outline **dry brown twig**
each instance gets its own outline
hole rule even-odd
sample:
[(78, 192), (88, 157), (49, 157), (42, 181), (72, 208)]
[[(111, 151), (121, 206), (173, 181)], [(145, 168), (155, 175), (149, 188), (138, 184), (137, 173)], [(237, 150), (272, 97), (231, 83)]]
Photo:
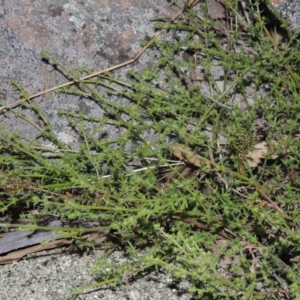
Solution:
[[(142, 54), (146, 51), (153, 42), (156, 39), (166, 30), (167, 26), (167, 23), (161, 30), (156, 33), (153, 37), (142, 49), (135, 57), (127, 61), (122, 63), (103, 70), (101, 70), (87, 76), (83, 77), (78, 80), (70, 81), (63, 84), (43, 91), (30, 96), (25, 99), (20, 99), (9, 104), (4, 106), (0, 107), (0, 113), (2, 113), (19, 105), (28, 100), (31, 100), (45, 94), (56, 90), (65, 87), (75, 84), (76, 82), (80, 82), (99, 75), (108, 72), (125, 66), (133, 63), (139, 59)], [(186, 8), (191, 7), (194, 5), (195, 0), (187, 0), (184, 6), (171, 18), (171, 22), (177, 19), (186, 9)]]

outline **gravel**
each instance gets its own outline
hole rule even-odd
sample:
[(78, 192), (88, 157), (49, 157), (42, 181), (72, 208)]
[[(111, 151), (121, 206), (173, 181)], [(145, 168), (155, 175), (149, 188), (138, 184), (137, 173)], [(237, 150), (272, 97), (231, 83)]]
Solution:
[[(94, 250), (88, 254), (82, 254), (65, 252), (60, 249), (40, 252), (28, 256), (20, 262), (8, 265), (0, 266), (0, 279), (1, 283), (0, 300), (46, 300), (50, 299), (63, 300), (69, 295), (73, 288), (96, 283), (97, 275), (93, 275), (91, 270), (95, 264), (96, 259), (105, 255), (105, 251), (101, 250)], [(144, 276), (140, 277), (132, 282), (128, 286), (125, 284), (114, 289), (113, 288), (105, 287), (85, 293), (79, 295), (77, 299), (88, 300), (96, 299), (123, 300), (161, 299), (178, 300), (190, 300), (194, 298), (187, 292), (188, 282), (175, 283), (167, 272), (162, 271), (158, 273), (153, 272)], [(113, 253), (111, 257), (117, 264), (126, 261), (123, 253), (118, 251)]]
[[(34, 94), (68, 81), (65, 77), (41, 60), (41, 51), (46, 50), (68, 68), (80, 66), (96, 70), (101, 70), (132, 58), (142, 49), (138, 42), (155, 34), (151, 20), (159, 16), (170, 17), (179, 10), (167, 1), (118, 1), (96, 0), (81, 1), (69, 0), (42, 0), (36, 1), (0, 0), (0, 77), (1, 81), (0, 100), (7, 105), (18, 99), (18, 94), (11, 84), (11, 80), (17, 80), (25, 89), (28, 94)], [(88, 254), (69, 253), (57, 249), (29, 255), (19, 262), (0, 266), (1, 281), (0, 300), (22, 299), (27, 300), (66, 299), (72, 288), (95, 283), (97, 276), (92, 274), (91, 269), (95, 264), (95, 259), (102, 256), (106, 253), (98, 249)], [(191, 296), (174, 283), (168, 273), (161, 272), (148, 274), (132, 282), (126, 292), (126, 284), (114, 289), (107, 287), (81, 295), (77, 299), (183, 299), (192, 299)], [(90, 102), (79, 101), (71, 95), (49, 93), (41, 97), (35, 99), (59, 137), (63, 137), (69, 141), (76, 141), (76, 137), (68, 124), (66, 118), (57, 115), (57, 110), (61, 108), (86, 113), (101, 114)], [(15, 118), (13, 113), (0, 114), (0, 123), (12, 132), (18, 131), (30, 139), (37, 139), (39, 132), (32, 126)], [(138, 71), (154, 62), (156, 53), (152, 50), (152, 54), (144, 54), (138, 63), (115, 71), (114, 75), (125, 78), (129, 69), (133, 68)], [(34, 123), (39, 122), (38, 118), (28, 109), (17, 107), (14, 111), (19, 111)], [(126, 260), (120, 251), (113, 254), (117, 263)], [(105, 128), (111, 138), (119, 132), (115, 129)]]

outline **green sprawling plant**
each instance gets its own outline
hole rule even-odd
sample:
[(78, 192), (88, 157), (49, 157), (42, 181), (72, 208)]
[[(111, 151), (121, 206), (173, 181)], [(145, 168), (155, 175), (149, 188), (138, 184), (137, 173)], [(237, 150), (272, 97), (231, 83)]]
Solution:
[[(43, 127), (33, 124), (40, 132), (39, 141), (32, 141), (16, 132), (12, 134), (2, 127), (0, 137), (1, 215), (7, 217), (7, 227), (21, 226), (15, 222), (19, 217), (29, 222), (24, 228), (39, 229), (40, 221), (50, 215), (58, 217), (70, 225), (59, 230), (63, 235), (74, 239), (80, 247), (94, 246), (81, 237), (84, 233), (103, 232), (114, 237), (114, 243), (101, 245), (112, 249), (122, 249), (134, 259), (129, 263), (114, 265), (108, 258), (99, 259), (93, 270), (100, 280), (97, 284), (73, 290), (72, 298), (84, 290), (102, 286), (124, 284), (124, 275), (129, 282), (137, 275), (149, 270), (166, 269), (177, 279), (187, 279), (190, 284), (190, 292), (200, 299), (297, 299), (300, 288), (299, 277), (300, 223), (299, 200), (299, 156), (300, 80), (298, 73), (300, 61), (300, 47), (296, 33), (286, 35), (277, 33), (278, 26), (264, 15), (259, 2), (247, 7), (247, 18), (236, 2), (228, 1), (226, 9), (227, 19), (223, 22), (214, 22), (208, 15), (204, 5), (202, 15), (188, 7), (180, 21), (167, 24), (168, 29), (161, 38), (154, 41), (151, 46), (161, 53), (155, 65), (139, 74), (131, 72), (130, 79), (125, 82), (108, 73), (85, 81), (78, 80), (85, 73), (81, 70), (68, 71), (56, 61), (46, 58), (63, 72), (77, 80), (77, 84), (57, 92), (76, 94), (80, 100), (91, 101), (105, 112), (102, 116), (59, 109), (59, 114), (66, 118), (78, 136), (79, 146), (75, 148), (60, 141), (38, 105), (28, 100), (24, 106), (33, 110), (44, 123)], [(96, 221), (97, 226), (86, 228), (73, 225), (78, 220)], [(121, 133), (113, 137), (103, 135), (104, 125)], [(16, 118), (30, 122), (22, 113), (12, 110)], [(51, 142), (55, 149), (45, 147), (44, 141)], [(162, 22), (154, 25), (159, 29), (167, 23)], [(25, 101), (27, 96), (16, 83)], [(142, 250), (143, 255), (137, 255)]]

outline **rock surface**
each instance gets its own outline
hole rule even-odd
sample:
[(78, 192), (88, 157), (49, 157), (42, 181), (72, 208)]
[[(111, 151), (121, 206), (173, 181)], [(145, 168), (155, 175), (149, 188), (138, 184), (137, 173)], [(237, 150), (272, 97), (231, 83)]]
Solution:
[(286, 20), (288, 24), (290, 24), (291, 29), (296, 29), (300, 27), (300, 1), (298, 0), (270, 0), (270, 4), (272, 5), (274, 9), (280, 16)]
[[(0, 36), (0, 77), (1, 81), (0, 100), (7, 105), (18, 99), (18, 94), (11, 84), (11, 80), (17, 80), (29, 95), (44, 91), (70, 80), (42, 61), (40, 54), (42, 50), (46, 51), (68, 69), (82, 67), (96, 71), (108, 68), (133, 58), (141, 50), (140, 41), (151, 37), (155, 34), (151, 20), (161, 16), (170, 17), (179, 10), (166, 1), (149, 1), (145, 0), (133, 1), (123, 0), (117, 1), (97, 0), (79, 1), (72, 0), (56, 1), (45, 0), (37, 1), (2, 1), (0, 7), (0, 26), (2, 34)], [(97, 110), (98, 115), (104, 112), (92, 105), (92, 101), (84, 101), (70, 95), (49, 93), (35, 99), (50, 122), (57, 134), (62, 136), (68, 142), (74, 139), (74, 133), (68, 125), (66, 119), (57, 115), (57, 109), (62, 109), (88, 113)], [(22, 122), (17, 122), (14, 116), (10, 111), (4, 115), (0, 113), (0, 123), (13, 131), (17, 130), (31, 139), (35, 139), (39, 133), (34, 127)], [(115, 75), (125, 78), (130, 67), (139, 70), (150, 65), (153, 60), (155, 53), (150, 54), (145, 53), (136, 64), (114, 71)], [(15, 111), (20, 111), (30, 120), (34, 123), (38, 122), (36, 116), (26, 109), (19, 107)], [(110, 129), (110, 135), (117, 134), (117, 129)]]
[[(41, 60), (40, 51), (45, 50), (55, 57), (67, 68), (83, 67), (95, 70), (101, 70), (133, 58), (141, 49), (139, 42), (154, 35), (152, 20), (159, 16), (170, 17), (179, 10), (166, 1), (128, 0), (111, 1), (107, 0), (89, 0), (85, 1), (69, 0), (41, 0), (37, 1), (21, 0), (0, 0), (0, 77), (1, 81), (0, 98), (2, 104), (8, 104), (18, 99), (18, 93), (11, 84), (11, 80), (17, 80), (29, 95), (39, 92), (63, 83), (69, 80)], [(28, 299), (65, 299), (73, 287), (78, 287), (96, 282), (95, 276), (90, 273), (96, 258), (106, 253), (102, 251), (95, 251), (88, 255), (62, 253), (60, 249), (30, 255), (18, 263), (0, 266), (1, 287), (0, 300)], [(127, 292), (124, 286), (115, 290), (106, 288), (98, 291), (80, 296), (79, 299), (187, 299), (191, 299), (190, 295), (176, 287), (167, 273), (158, 273), (142, 277), (131, 285)], [(61, 108), (80, 111), (88, 113), (96, 109), (91, 104), (70, 95), (50, 93), (35, 99), (59, 136), (66, 142), (75, 140), (74, 133), (68, 125), (66, 119), (57, 115), (57, 109)], [(13, 132), (17, 130), (30, 139), (36, 139), (39, 132), (35, 128), (17, 118), (9, 111), (0, 115), (0, 123)], [(125, 78), (129, 68), (140, 70), (153, 62), (153, 54), (145, 53), (136, 64), (114, 71), (117, 76)], [(28, 109), (19, 106), (13, 110), (20, 112), (34, 123), (38, 122), (37, 117)], [(121, 253), (115, 253), (115, 261), (120, 262), (125, 260)], [(110, 129), (109, 135), (117, 134), (117, 129)]]

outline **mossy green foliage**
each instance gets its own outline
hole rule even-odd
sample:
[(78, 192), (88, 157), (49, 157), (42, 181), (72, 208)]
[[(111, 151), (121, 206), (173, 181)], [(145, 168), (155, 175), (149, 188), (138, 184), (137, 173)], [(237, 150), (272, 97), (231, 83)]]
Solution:
[[(0, 212), (14, 220), (15, 215), (31, 221), (26, 227), (37, 229), (38, 219), (50, 215), (59, 216), (71, 224), (60, 231), (67, 236), (74, 238), (81, 248), (88, 244), (80, 238), (82, 233), (109, 230), (115, 238), (114, 243), (101, 245), (112, 250), (121, 248), (132, 258), (132, 262), (117, 266), (107, 258), (100, 259), (93, 270), (99, 277), (99, 284), (84, 288), (92, 288), (108, 284), (122, 284), (125, 274), (131, 280), (148, 270), (168, 269), (176, 279), (186, 278), (190, 283), (190, 292), (200, 299), (290, 299), (296, 299), (300, 290), (298, 257), (300, 235), (298, 230), (299, 218), (299, 153), (300, 79), (298, 73), (300, 61), (300, 48), (296, 32), (286, 36), (278, 34), (272, 22), (264, 17), (258, 2), (247, 8), (252, 21), (250, 25), (236, 4), (229, 2), (227, 7), (228, 21), (220, 25), (207, 17), (201, 17), (192, 9), (187, 9), (182, 19), (171, 24), (162, 38), (154, 42), (151, 47), (161, 52), (156, 65), (140, 74), (131, 73), (130, 81), (126, 82), (107, 74), (83, 82), (77, 79), (86, 71), (81, 69), (69, 72), (55, 60), (56, 66), (74, 77), (79, 83), (59, 92), (77, 94), (79, 98), (94, 102), (107, 112), (104, 116), (86, 115), (72, 111), (59, 111), (76, 131), (81, 142), (80, 148), (76, 151), (58, 140), (49, 123), (37, 105), (28, 100), (26, 107), (32, 109), (44, 122), (43, 129), (32, 123), (40, 132), (40, 137), (53, 143), (59, 149), (51, 152), (36, 141), (29, 141), (21, 135), (1, 130)], [(176, 142), (210, 162), (194, 168), (194, 176), (185, 176), (181, 166), (175, 166), (169, 160), (179, 160), (172, 155), (172, 145)], [(259, 141), (279, 141), (255, 169), (248, 166), (246, 156)], [(113, 139), (99, 138), (102, 126), (109, 125), (120, 129), (121, 134)], [(72, 228), (72, 221), (81, 219), (95, 220), (101, 225), (95, 228)], [(202, 67), (203, 82), (191, 80), (191, 70), (196, 70), (198, 66)], [(166, 169), (173, 173), (169, 182), (162, 184), (157, 180), (164, 177)], [(138, 158), (142, 170), (133, 172), (132, 162)], [(227, 143), (222, 146), (218, 144), (218, 135), (226, 137)], [(203, 131), (210, 127), (213, 139), (209, 140)], [(217, 67), (222, 69), (221, 77), (217, 78), (213, 71)], [(86, 130), (86, 123), (93, 123), (93, 132)], [(146, 140), (150, 131), (156, 137), (151, 141)], [(21, 113), (15, 113), (17, 117), (29, 122)], [(77, 288), (72, 295), (82, 292), (83, 288)], [(279, 209), (274, 208), (268, 198), (274, 201)], [(26, 95), (17, 83), (22, 95), (26, 100)], [(159, 29), (165, 22), (154, 25)], [(32, 209), (38, 210), (39, 214), (32, 214)], [(238, 94), (242, 100), (234, 102)], [(277, 159), (270, 159), (273, 154), (277, 154)], [(208, 86), (204, 93), (203, 83)], [(8, 221), (7, 227), (15, 225)], [(136, 255), (143, 250), (144, 255)]]

